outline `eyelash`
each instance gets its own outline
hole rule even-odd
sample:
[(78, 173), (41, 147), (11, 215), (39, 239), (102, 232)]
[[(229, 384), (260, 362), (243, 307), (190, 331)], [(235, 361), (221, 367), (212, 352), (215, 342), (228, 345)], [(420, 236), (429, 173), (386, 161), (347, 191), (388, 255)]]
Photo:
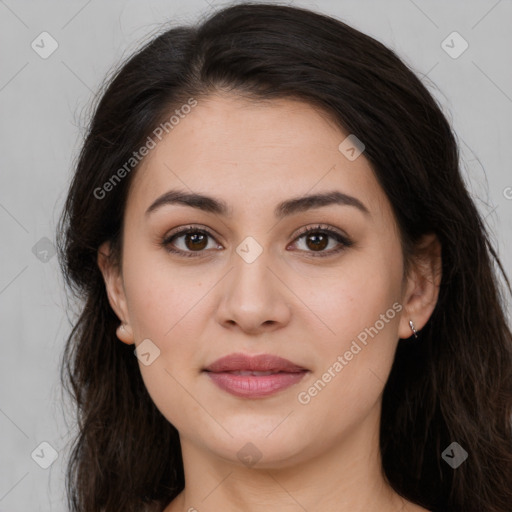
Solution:
[[(298, 233), (293, 242), (311, 233), (319, 233), (330, 236), (337, 241), (341, 246), (336, 249), (332, 249), (328, 251), (323, 251), (317, 252), (313, 251), (309, 251), (312, 257), (327, 257), (336, 254), (353, 245), (353, 242), (346, 236), (328, 227), (322, 225), (318, 225), (310, 228), (305, 228)], [(166, 237), (162, 240), (161, 245), (169, 252), (185, 257), (200, 257), (205, 250), (197, 251), (183, 251), (180, 249), (173, 249), (170, 244), (175, 239), (190, 233), (198, 233), (205, 234), (215, 240), (213, 235), (209, 230), (192, 226), (186, 226), (186, 227)]]

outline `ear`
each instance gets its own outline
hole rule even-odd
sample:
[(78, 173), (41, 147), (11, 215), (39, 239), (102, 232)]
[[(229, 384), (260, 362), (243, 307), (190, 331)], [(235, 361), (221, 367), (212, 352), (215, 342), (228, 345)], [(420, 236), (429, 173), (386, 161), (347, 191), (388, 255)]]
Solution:
[(116, 331), (117, 337), (126, 344), (134, 344), (134, 339), (133, 332), (130, 323), (121, 269), (113, 261), (111, 257), (111, 247), (109, 241), (102, 243), (98, 250), (97, 262), (103, 276), (105, 282), (108, 299), (112, 308), (120, 320), (121, 324)]
[(406, 281), (405, 290), (402, 303), (404, 308), (399, 327), (399, 337), (406, 339), (413, 335), (409, 322), (413, 321), (415, 328), (418, 332), (424, 327), (431, 315), (437, 303), (442, 274), (442, 267), (441, 244), (435, 234), (426, 234), (416, 245), (415, 252)]

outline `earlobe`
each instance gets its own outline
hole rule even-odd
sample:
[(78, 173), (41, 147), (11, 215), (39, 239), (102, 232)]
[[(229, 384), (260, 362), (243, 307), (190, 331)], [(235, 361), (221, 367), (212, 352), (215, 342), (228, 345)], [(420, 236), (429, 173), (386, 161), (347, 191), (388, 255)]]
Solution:
[(121, 325), (117, 328), (116, 333), (117, 337), (126, 344), (134, 344), (134, 338), (132, 329), (129, 323), (129, 318), (121, 270), (114, 263), (111, 258), (111, 251), (110, 244), (107, 240), (98, 248), (97, 263), (103, 276), (109, 302), (112, 308), (121, 322)]
[(117, 329), (116, 334), (119, 340), (127, 344), (134, 344), (134, 339), (132, 330), (129, 324), (121, 323)]
[(411, 325), (411, 321), (415, 329), (419, 333), (431, 316), (437, 303), (442, 274), (441, 244), (435, 234), (424, 235), (416, 247), (416, 254), (413, 259), (407, 280), (407, 285), (403, 300), (404, 309), (399, 328), (399, 338), (408, 338), (414, 334)]

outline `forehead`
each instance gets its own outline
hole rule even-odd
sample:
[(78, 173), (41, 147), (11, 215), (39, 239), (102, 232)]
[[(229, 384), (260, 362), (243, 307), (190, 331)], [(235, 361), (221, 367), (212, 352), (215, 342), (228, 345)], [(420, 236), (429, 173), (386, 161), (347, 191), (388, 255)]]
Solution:
[(191, 112), (182, 118), (145, 158), (137, 171), (130, 189), (128, 204), (130, 208), (148, 206), (156, 196), (172, 188), (213, 194), (225, 198), (228, 203), (243, 205), (279, 196), (283, 198), (334, 189), (357, 196), (361, 201), (370, 202), (378, 211), (386, 207), (386, 199), (375, 178), (370, 165), (363, 155), (351, 162), (338, 148), (349, 134), (340, 129), (326, 113), (305, 102), (293, 99), (256, 101), (226, 94), (210, 96), (200, 100)]

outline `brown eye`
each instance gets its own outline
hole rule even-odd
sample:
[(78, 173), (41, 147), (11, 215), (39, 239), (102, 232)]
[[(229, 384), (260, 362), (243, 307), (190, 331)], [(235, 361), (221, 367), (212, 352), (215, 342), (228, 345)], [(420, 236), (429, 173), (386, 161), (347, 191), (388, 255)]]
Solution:
[(200, 232), (196, 232), (192, 233), (188, 233), (184, 235), (184, 242), (187, 248), (191, 250), (200, 250), (204, 249), (207, 245), (208, 241), (206, 235)]
[(296, 239), (293, 245), (302, 245), (298, 243), (301, 242), (304, 248), (299, 247), (300, 251), (315, 257), (320, 257), (334, 255), (354, 244), (346, 235), (332, 229), (318, 225), (314, 227), (303, 230)]
[[(222, 248), (217, 243), (216, 245), (213, 235), (207, 231), (201, 229), (188, 227), (166, 237), (162, 242), (162, 244), (166, 249), (169, 252), (189, 257), (190, 256), (199, 256), (207, 252), (206, 249), (211, 248)], [(210, 247), (207, 245), (211, 242)]]
[(323, 233), (311, 233), (306, 236), (306, 244), (311, 250), (315, 251), (320, 250), (320, 251), (326, 248), (328, 244), (328, 237)]

